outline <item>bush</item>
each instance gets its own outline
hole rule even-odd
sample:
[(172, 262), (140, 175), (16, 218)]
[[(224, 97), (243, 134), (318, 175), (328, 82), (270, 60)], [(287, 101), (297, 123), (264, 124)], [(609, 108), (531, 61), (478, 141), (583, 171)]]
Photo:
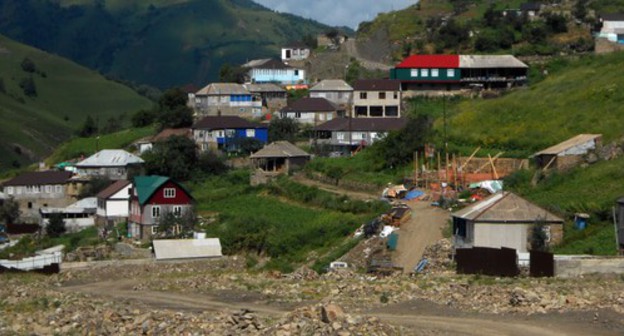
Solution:
[(30, 59), (27, 57), (25, 57), (22, 61), (20, 65), (21, 65), (22, 70), (28, 73), (33, 73), (37, 71), (36, 66), (34, 62)]
[(32, 77), (29, 77), (22, 79), (19, 84), (20, 88), (22, 88), (24, 95), (28, 96), (29, 97), (37, 97), (37, 89), (34, 81)]
[(51, 238), (55, 238), (59, 237), (66, 232), (66, 228), (62, 213), (54, 213), (50, 215), (48, 226), (47, 224), (46, 229), (46, 234)]

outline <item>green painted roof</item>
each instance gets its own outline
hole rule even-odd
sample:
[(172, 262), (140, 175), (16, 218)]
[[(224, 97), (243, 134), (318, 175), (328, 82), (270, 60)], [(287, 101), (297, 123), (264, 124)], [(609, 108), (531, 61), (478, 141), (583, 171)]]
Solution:
[(165, 183), (171, 179), (169, 177), (157, 176), (138, 176), (134, 178), (134, 188), (135, 186), (139, 202), (141, 205), (145, 204), (156, 190)]

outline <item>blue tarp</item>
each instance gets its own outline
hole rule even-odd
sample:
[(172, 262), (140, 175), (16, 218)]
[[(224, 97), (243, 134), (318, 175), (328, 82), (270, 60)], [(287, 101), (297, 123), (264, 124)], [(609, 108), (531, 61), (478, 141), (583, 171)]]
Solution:
[(412, 190), (407, 193), (403, 199), (406, 200), (410, 200), (415, 199), (425, 194), (423, 192), (419, 190)]

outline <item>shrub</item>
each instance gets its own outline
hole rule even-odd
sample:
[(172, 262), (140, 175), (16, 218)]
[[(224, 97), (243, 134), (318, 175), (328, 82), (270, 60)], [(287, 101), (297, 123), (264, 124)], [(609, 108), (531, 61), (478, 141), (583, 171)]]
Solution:
[(34, 81), (32, 77), (29, 77), (22, 79), (19, 84), (20, 88), (22, 88), (24, 95), (28, 96), (29, 97), (37, 97), (37, 89)]
[(59, 237), (66, 232), (66, 228), (62, 213), (54, 213), (50, 215), (48, 226), (47, 224), (46, 229), (46, 233), (49, 237), (54, 238)]
[(30, 59), (27, 57), (25, 57), (22, 61), (20, 65), (21, 65), (22, 70), (28, 73), (33, 73), (37, 71), (36, 66), (34, 62)]

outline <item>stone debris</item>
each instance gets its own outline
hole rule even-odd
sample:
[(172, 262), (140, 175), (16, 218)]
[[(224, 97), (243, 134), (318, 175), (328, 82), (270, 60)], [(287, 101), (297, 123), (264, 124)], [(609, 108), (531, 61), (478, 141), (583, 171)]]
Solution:
[(449, 239), (441, 239), (435, 243), (426, 247), (423, 253), (423, 258), (426, 258), (428, 262), (423, 271), (423, 272), (428, 273), (441, 273), (454, 272), (453, 265), (451, 258), (452, 249), (452, 245)]

